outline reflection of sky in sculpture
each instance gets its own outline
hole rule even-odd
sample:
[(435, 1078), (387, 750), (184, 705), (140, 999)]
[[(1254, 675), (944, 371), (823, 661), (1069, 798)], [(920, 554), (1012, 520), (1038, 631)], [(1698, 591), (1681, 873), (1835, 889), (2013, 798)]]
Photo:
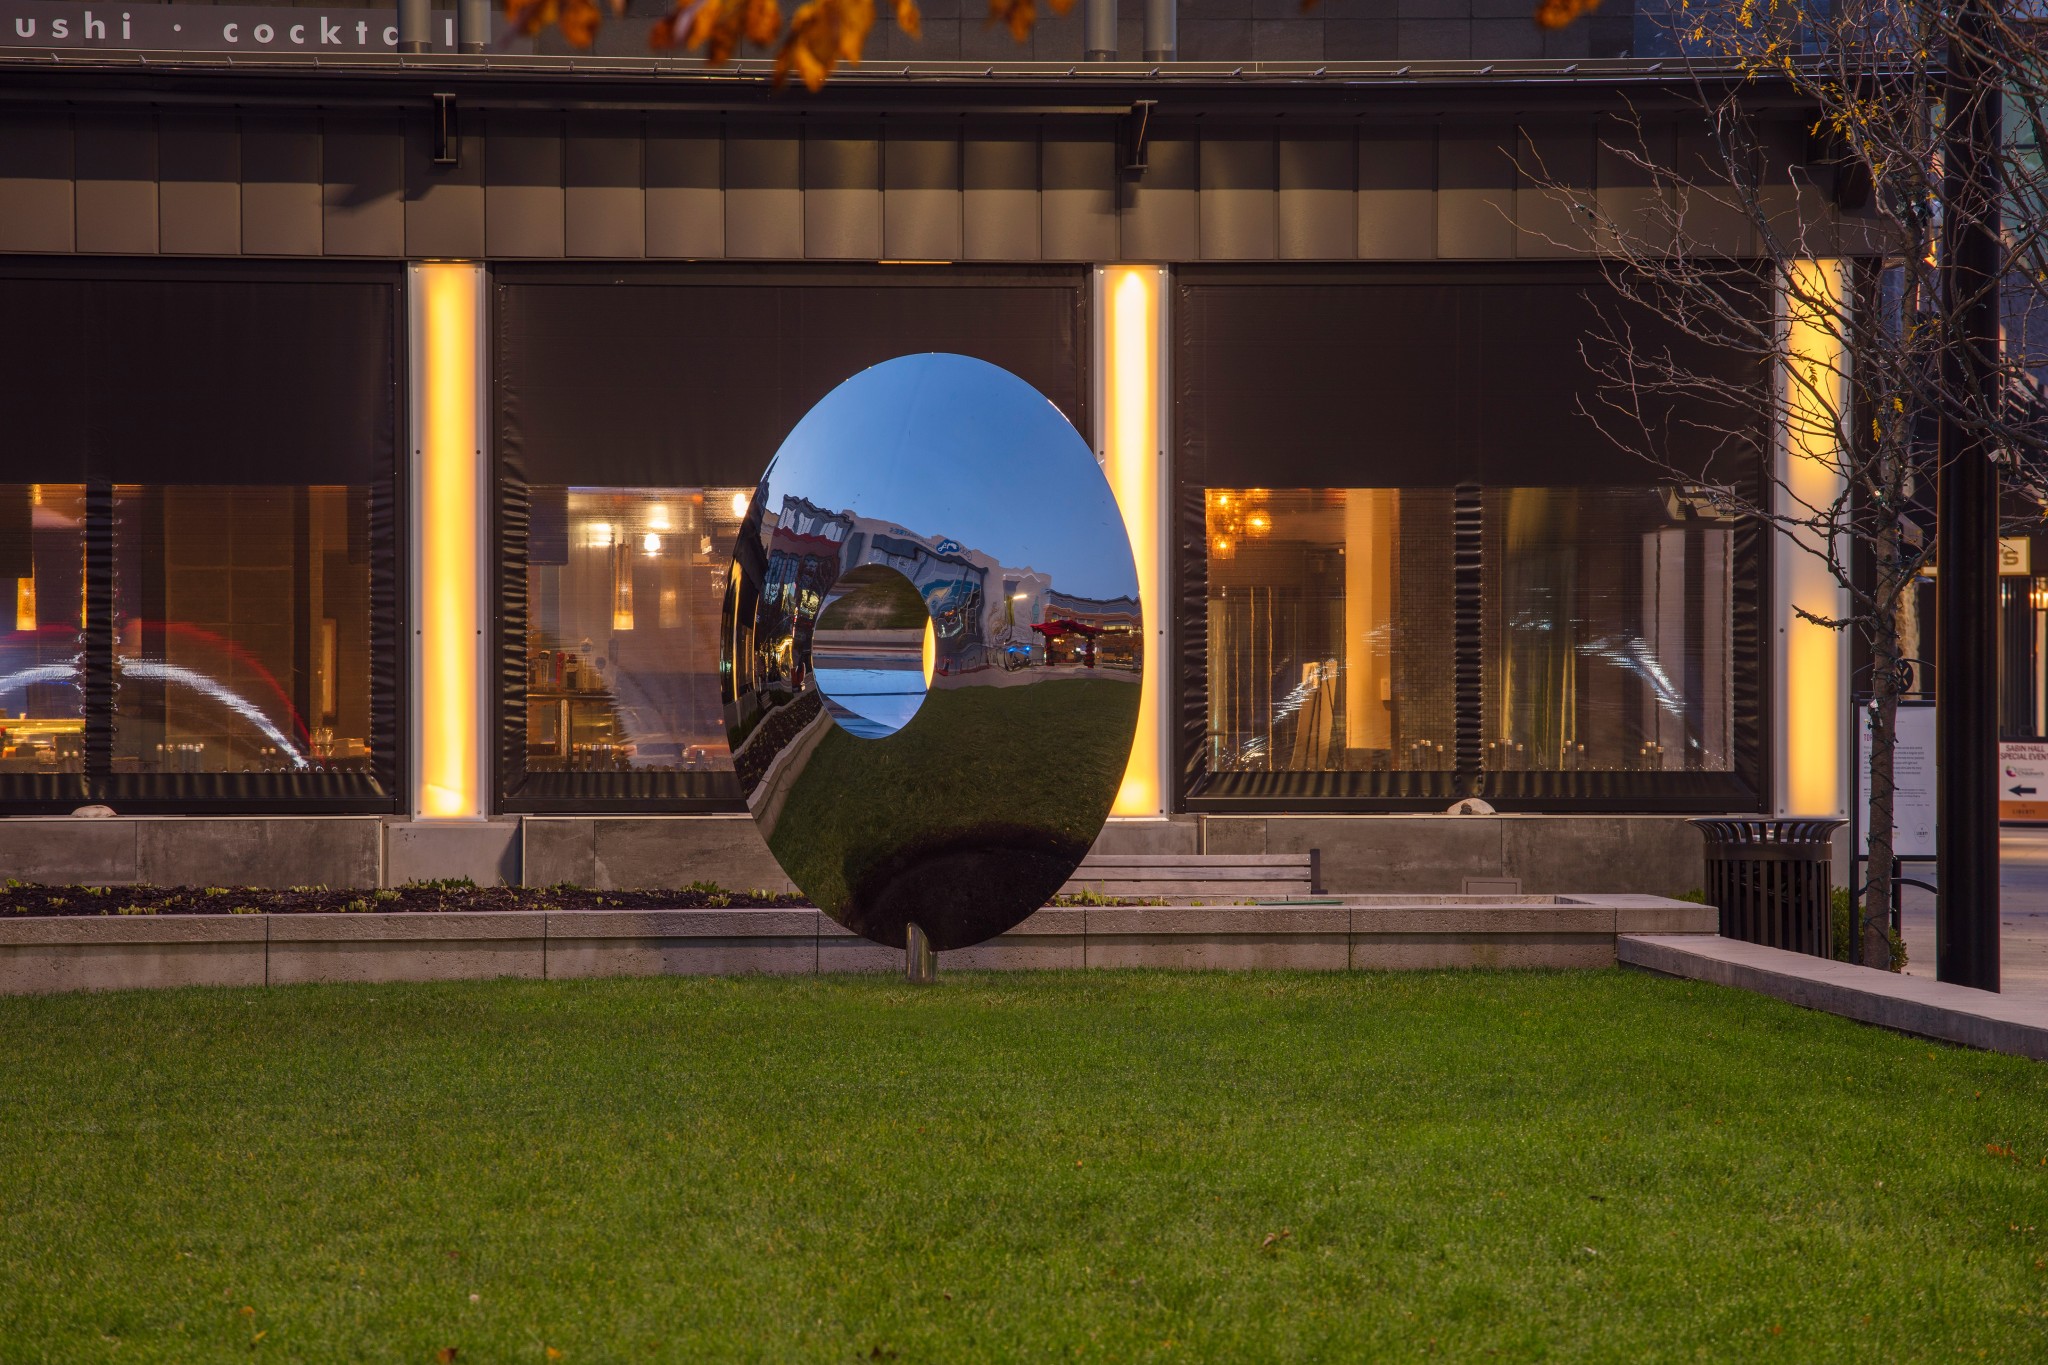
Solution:
[(829, 710), (843, 727), (862, 738), (878, 738), (899, 731), (917, 712), (927, 694), (920, 671), (879, 668), (817, 668), (816, 677)]
[[(1058, 587), (1065, 593), (1100, 599), (1137, 596), (1135, 574), (1122, 528), (1088, 509), (1063, 505), (1040, 474), (1046, 449), (1056, 443), (1086, 446), (1060, 411), (1038, 394), (1019, 406), (1020, 381), (999, 368), (969, 357), (936, 353), (899, 358), (863, 373), (860, 384), (844, 384), (818, 403), (792, 431), (768, 470), (767, 534), (784, 493), (795, 493), (823, 508), (884, 508), (905, 529), (923, 536), (947, 538), (991, 555), (1015, 569), (1059, 565)], [(938, 445), (972, 477), (973, 497), (962, 497), (961, 488), (934, 483), (914, 462), (891, 459), (914, 433), (922, 448)], [(801, 487), (784, 487), (777, 472), (801, 468)], [(875, 459), (849, 460), (837, 457), (848, 448), (872, 451)]]

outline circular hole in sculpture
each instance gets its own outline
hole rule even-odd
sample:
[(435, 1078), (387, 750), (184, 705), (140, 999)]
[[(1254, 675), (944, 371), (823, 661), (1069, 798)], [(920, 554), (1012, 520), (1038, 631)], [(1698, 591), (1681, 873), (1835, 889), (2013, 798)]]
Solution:
[(862, 739), (880, 739), (896, 733), (909, 723), (923, 704), (932, 676), (935, 645), (931, 615), (917, 586), (902, 573), (886, 565), (868, 564), (843, 574), (828, 592), (814, 624), (811, 657), (815, 681), (829, 713), (841, 728)]

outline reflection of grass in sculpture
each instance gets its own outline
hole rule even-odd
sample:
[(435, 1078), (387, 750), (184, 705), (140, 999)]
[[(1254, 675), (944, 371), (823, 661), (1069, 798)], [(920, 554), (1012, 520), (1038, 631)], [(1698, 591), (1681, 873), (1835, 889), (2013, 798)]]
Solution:
[[(975, 823), (1036, 828), (1085, 845), (1091, 843), (1124, 771), (1140, 690), (1127, 682), (1075, 678), (1002, 688), (932, 690), (911, 726), (886, 741), (864, 741), (835, 728), (819, 745), (778, 821), (770, 846), (790, 876), (823, 904), (834, 904), (901, 832), (961, 818), (971, 808)], [(1098, 806), (1085, 794), (1100, 793)]]
[(930, 620), (928, 610), (916, 586), (902, 574), (877, 566), (862, 566), (840, 580), (838, 590), (844, 591), (850, 584), (857, 589), (829, 605), (820, 615), (815, 626), (822, 631), (920, 629)]

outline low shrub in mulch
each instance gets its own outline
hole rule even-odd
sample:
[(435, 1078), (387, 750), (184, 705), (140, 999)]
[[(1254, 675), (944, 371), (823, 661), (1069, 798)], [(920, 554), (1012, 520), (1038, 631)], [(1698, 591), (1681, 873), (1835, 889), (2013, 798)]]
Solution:
[(603, 909), (667, 909), (808, 907), (803, 897), (756, 890), (734, 891), (703, 881), (678, 889), (618, 891), (572, 887), (480, 887), (466, 880), (411, 883), (398, 888), (335, 889), (319, 886), (284, 888), (45, 885), (9, 879), (0, 888), (0, 916), (70, 916), (336, 913), (439, 913), (465, 911), (557, 911)]

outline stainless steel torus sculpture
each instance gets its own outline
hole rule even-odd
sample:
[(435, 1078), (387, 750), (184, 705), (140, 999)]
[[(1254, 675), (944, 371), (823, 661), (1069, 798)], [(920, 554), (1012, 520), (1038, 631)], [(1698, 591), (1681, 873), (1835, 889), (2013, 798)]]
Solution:
[(827, 915), (881, 945), (906, 947), (914, 925), (934, 951), (968, 946), (1004, 932), (1044, 904), (1069, 877), (1099, 832), (1124, 775), (1139, 707), (1143, 636), (1135, 568), (1118, 507), (1090, 449), (1058, 409), (1022, 379), (986, 362), (947, 353), (895, 358), (850, 378), (817, 403), (787, 437), (758, 486), (736, 543), (722, 630), (722, 694), (733, 760), (748, 806), (785, 872)]

